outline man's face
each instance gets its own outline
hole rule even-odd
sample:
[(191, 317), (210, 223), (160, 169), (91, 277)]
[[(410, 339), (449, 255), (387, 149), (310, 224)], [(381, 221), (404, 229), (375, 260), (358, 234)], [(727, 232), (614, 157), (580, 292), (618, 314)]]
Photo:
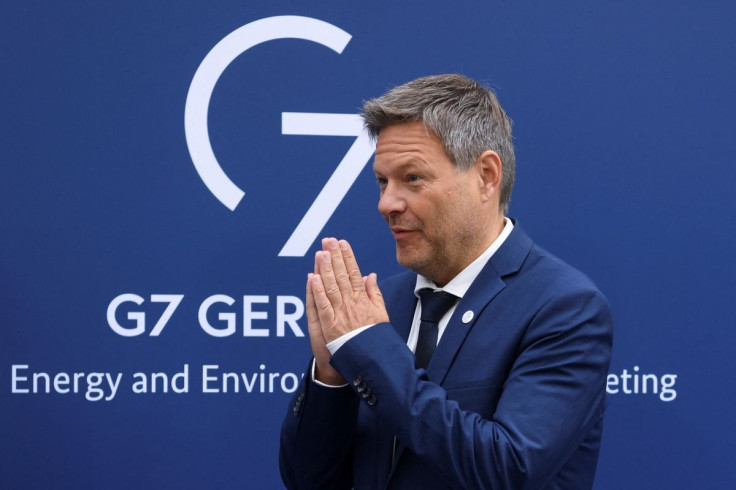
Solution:
[(389, 126), (381, 130), (377, 142), (374, 170), (380, 187), (379, 211), (387, 221), (396, 242), (397, 260), (401, 265), (429, 278), (439, 285), (444, 285), (480, 254), (485, 246), (480, 194), (481, 180), (473, 166), (467, 171), (456, 171), (437, 136), (425, 129), (421, 121)]

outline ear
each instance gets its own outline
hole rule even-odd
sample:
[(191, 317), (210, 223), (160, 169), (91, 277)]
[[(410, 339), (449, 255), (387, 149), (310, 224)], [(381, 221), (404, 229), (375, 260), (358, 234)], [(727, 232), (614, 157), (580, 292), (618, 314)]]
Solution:
[(497, 202), (500, 200), (500, 191), (503, 173), (501, 160), (499, 156), (495, 151), (487, 150), (478, 157), (474, 165), (477, 169), (481, 187), (480, 192), (483, 203), (495, 198)]

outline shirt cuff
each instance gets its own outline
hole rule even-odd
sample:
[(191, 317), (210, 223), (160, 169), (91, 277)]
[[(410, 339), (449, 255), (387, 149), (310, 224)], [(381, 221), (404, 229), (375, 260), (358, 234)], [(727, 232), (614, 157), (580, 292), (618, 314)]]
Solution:
[(348, 384), (336, 385), (331, 385), (324, 383), (320, 381), (315, 378), (316, 362), (317, 361), (313, 359), (311, 370), (311, 381), (316, 384), (323, 387), (330, 388), (342, 388), (348, 386)]
[(363, 331), (373, 326), (374, 325), (368, 325), (356, 329), (349, 332), (326, 344), (327, 349), (330, 351), (331, 355), (334, 355), (342, 345)]
[[(373, 326), (374, 325), (367, 325), (347, 333), (325, 345), (330, 352), (333, 356), (341, 346), (354, 337), (363, 331)], [(311, 381), (320, 386), (330, 388), (341, 388), (347, 386), (347, 384), (339, 385), (328, 385), (316, 379), (315, 375), (316, 365), (316, 361), (313, 359), (311, 371)]]

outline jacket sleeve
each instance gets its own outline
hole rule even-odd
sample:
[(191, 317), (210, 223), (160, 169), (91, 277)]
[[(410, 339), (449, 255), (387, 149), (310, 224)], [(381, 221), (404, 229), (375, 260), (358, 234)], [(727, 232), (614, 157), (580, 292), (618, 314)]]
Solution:
[(415, 370), (413, 356), (389, 324), (379, 324), (347, 342), (332, 358), (331, 362), (353, 387), (362, 385), (375, 395), (375, 402), (368, 405), (409, 450), (448, 486), (458, 488), (540, 488), (558, 472), (566, 460), (602, 416), (605, 399), (605, 381), (610, 360), (612, 337), (612, 323), (606, 299), (597, 290), (567, 291), (548, 301), (533, 316), (525, 331), (493, 415), (484, 419), (477, 413), (463, 410), (456, 401), (449, 399), (443, 387), (428, 380), (425, 370)]
[(282, 479), (286, 487), (291, 490), (302, 489), (348, 489), (352, 487), (352, 463), (351, 452), (358, 407), (358, 399), (349, 387), (332, 388), (320, 386), (312, 381), (308, 370), (291, 400), (281, 429), (279, 463)]

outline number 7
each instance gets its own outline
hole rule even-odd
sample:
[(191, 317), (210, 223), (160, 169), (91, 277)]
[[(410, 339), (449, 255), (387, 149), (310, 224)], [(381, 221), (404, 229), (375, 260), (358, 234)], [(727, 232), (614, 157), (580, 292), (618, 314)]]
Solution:
[(364, 129), (360, 116), (352, 114), (302, 113), (283, 112), (282, 117), (282, 134), (289, 135), (338, 136), (354, 136), (356, 139), (337, 167), (279, 253), (279, 256), (301, 257), (305, 255), (309, 248), (334, 212), (374, 152), (375, 147), (368, 134)]

